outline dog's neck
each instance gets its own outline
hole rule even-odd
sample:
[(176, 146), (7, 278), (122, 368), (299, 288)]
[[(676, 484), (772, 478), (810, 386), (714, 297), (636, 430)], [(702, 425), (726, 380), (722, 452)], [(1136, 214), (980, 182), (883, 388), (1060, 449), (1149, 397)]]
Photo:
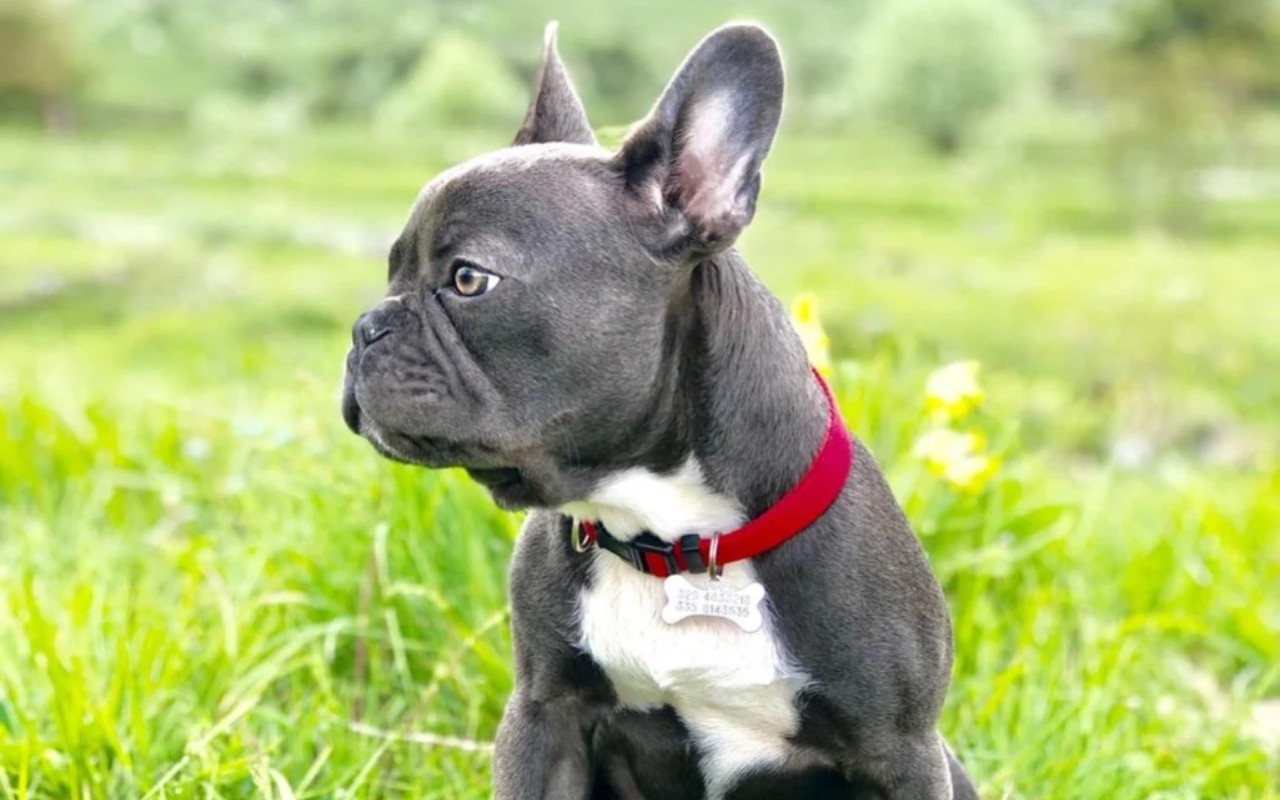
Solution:
[(701, 364), (703, 390), (694, 448), (710, 485), (739, 501), (750, 517), (758, 515), (796, 484), (814, 458), (826, 427), (827, 404), (822, 391), (813, 376), (805, 350), (783, 307), (748, 270), (736, 253), (731, 251), (703, 264), (694, 275), (693, 291), (703, 329)]
[(647, 530), (668, 541), (688, 533), (708, 534), (730, 530), (764, 511), (797, 483), (812, 461), (825, 431), (828, 406), (812, 375), (804, 349), (783, 308), (755, 278), (732, 250), (701, 263), (692, 274), (689, 296), (673, 306), (670, 363), (675, 364), (655, 391), (655, 405), (665, 410), (666, 424), (647, 431), (648, 464), (617, 471), (600, 481), (586, 502), (568, 504), (561, 510), (574, 516), (600, 520), (617, 536), (626, 538)]

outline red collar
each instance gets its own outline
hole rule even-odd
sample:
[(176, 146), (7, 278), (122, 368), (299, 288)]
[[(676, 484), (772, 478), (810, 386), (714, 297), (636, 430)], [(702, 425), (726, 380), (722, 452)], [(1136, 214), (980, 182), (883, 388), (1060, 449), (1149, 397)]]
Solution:
[(832, 391), (815, 370), (814, 374), (823, 389), (828, 405), (828, 420), (825, 438), (811, 465), (795, 487), (759, 516), (736, 529), (706, 538), (693, 534), (682, 536), (676, 543), (665, 542), (646, 532), (628, 541), (616, 539), (601, 524), (583, 520), (574, 522), (574, 547), (583, 552), (594, 544), (623, 558), (639, 571), (658, 577), (664, 577), (681, 572), (706, 572), (709, 564), (717, 570), (727, 564), (756, 557), (776, 547), (813, 524), (825, 513), (842, 491), (853, 462), (852, 443), (840, 417)]

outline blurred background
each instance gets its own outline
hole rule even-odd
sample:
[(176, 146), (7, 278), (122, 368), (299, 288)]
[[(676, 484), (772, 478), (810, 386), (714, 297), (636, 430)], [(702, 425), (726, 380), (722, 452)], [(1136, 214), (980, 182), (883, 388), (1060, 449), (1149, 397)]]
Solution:
[(810, 2), (414, 0), (0, 0), (0, 724), (0, 797), (487, 797), (488, 745), (510, 683), (504, 569), (517, 524), (462, 478), (386, 465), (343, 429), (336, 404), (349, 323), (381, 294), (386, 253), (421, 185), (446, 166), (508, 143), (524, 113), (546, 21), (560, 20), (560, 50), (606, 145), (645, 113), (687, 50), (729, 19), (760, 20), (779, 38), (789, 74), (787, 109), (756, 219), (739, 248), (794, 314), (816, 360), (828, 363), (848, 423), (884, 464), (947, 589), (957, 630), (957, 672), (943, 727), (989, 797), (1280, 797), (1280, 126), (1280, 1), (1266, 0), (814, 0)]

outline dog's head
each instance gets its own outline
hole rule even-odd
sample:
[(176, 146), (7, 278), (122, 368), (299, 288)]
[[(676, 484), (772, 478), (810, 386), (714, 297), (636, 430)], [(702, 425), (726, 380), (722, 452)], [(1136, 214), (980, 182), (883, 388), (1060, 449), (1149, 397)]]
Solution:
[(760, 27), (733, 24), (713, 32), (692, 51), (657, 103), (616, 153), (600, 148), (555, 49), (553, 25), (549, 27), (533, 100), (513, 146), (469, 161), (438, 176), (421, 192), (390, 255), (388, 296), (356, 321), (347, 360), (342, 414), (348, 425), (387, 457), (431, 467), (463, 466), (505, 506), (552, 506), (579, 499), (593, 479), (622, 460), (643, 458), (633, 443), (668, 421), (656, 420), (674, 351), (683, 338), (698, 335), (689, 313), (691, 276), (697, 264), (732, 244), (754, 214), (762, 167), (782, 111), (783, 73), (775, 43)]

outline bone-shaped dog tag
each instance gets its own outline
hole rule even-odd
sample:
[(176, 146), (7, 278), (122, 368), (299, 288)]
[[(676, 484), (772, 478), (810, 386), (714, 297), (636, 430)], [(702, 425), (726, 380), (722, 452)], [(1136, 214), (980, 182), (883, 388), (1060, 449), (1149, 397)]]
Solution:
[(674, 625), (690, 617), (713, 617), (731, 620), (747, 633), (758, 631), (763, 626), (763, 614), (760, 606), (765, 594), (763, 586), (755, 581), (740, 589), (723, 588), (722, 584), (712, 582), (705, 588), (697, 587), (682, 575), (674, 574), (665, 579), (664, 585), (667, 601), (660, 614), (664, 622)]

